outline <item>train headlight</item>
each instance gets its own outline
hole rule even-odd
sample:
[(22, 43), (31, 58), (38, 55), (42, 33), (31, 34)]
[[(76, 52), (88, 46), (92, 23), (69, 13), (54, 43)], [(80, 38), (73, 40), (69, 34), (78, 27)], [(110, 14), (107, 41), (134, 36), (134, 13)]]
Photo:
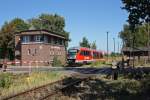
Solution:
[(76, 55), (74, 57), (76, 60)]

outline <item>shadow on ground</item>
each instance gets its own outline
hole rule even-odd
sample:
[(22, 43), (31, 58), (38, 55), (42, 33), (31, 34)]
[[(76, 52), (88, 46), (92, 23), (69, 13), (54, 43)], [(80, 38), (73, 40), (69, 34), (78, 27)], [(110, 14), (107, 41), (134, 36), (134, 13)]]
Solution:
[[(91, 79), (87, 80), (75, 85), (73, 85), (67, 88), (62, 90), (62, 95), (67, 97), (69, 98), (73, 98), (79, 100), (133, 100), (131, 99), (140, 100), (150, 100), (150, 94), (149, 96), (150, 90), (150, 79), (148, 80), (139, 80), (141, 81), (134, 80), (128, 81), (130, 80), (120, 80), (112, 81), (108, 80), (106, 81), (99, 79), (98, 79), (94, 78), (96, 79)], [(76, 78), (73, 80), (77, 80)]]

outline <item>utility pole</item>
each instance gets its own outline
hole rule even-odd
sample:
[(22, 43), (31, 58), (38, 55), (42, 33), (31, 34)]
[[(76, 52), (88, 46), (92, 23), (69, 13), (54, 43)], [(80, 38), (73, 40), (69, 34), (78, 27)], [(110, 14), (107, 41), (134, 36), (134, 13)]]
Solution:
[(150, 39), (149, 41), (150, 37), (149, 26), (149, 21), (148, 24), (148, 31), (147, 29), (148, 33), (148, 64), (150, 61)]
[(118, 55), (119, 53), (119, 48), (120, 50), (119, 41), (118, 43)]
[(108, 33), (110, 32), (107, 32), (107, 63), (108, 61), (108, 51), (109, 53), (108, 44)]
[(133, 31), (134, 33), (133, 34), (133, 38), (132, 43), (133, 41), (132, 45), (133, 44), (132, 48), (133, 58), (133, 69), (135, 66), (134, 62), (135, 64), (135, 57), (134, 53), (135, 49), (135, 30)]
[(115, 52), (115, 38), (113, 38), (114, 44), (114, 54)]

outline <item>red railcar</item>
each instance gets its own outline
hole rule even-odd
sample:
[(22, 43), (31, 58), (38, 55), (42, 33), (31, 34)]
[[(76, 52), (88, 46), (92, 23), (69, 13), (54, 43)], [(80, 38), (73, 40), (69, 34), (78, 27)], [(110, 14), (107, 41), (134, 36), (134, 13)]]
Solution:
[(81, 63), (79, 64), (86, 63), (90, 63), (96, 61), (103, 60), (103, 52), (102, 51), (94, 50), (88, 48), (82, 47), (73, 47), (69, 49), (68, 52), (68, 56), (67, 57), (68, 63)]

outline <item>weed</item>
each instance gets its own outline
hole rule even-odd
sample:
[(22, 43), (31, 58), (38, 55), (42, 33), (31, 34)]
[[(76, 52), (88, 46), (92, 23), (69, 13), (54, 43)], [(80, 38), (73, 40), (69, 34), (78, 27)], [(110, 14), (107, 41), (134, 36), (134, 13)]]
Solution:
[(62, 64), (60, 60), (59, 60), (57, 56), (54, 56), (52, 65), (53, 67), (62, 66)]
[[(9, 74), (0, 75), (0, 76), (5, 76), (1, 79), (1, 77), (0, 78), (1, 80), (0, 81), (1, 86), (0, 89), (0, 97), (4, 97), (9, 95), (19, 93), (17, 92), (22, 92), (31, 88), (36, 87), (49, 83), (56, 81), (62, 78), (62, 76), (63, 78), (65, 74), (64, 74), (57, 72), (34, 72), (29, 75), (19, 74), (15, 75)], [(4, 81), (1, 81), (2, 80)], [(1, 88), (2, 87), (4, 88)]]
[(8, 73), (3, 73), (1, 74), (0, 75), (0, 87), (3, 88), (9, 88), (9, 87), (12, 83), (12, 76), (11, 78), (12, 74)]

